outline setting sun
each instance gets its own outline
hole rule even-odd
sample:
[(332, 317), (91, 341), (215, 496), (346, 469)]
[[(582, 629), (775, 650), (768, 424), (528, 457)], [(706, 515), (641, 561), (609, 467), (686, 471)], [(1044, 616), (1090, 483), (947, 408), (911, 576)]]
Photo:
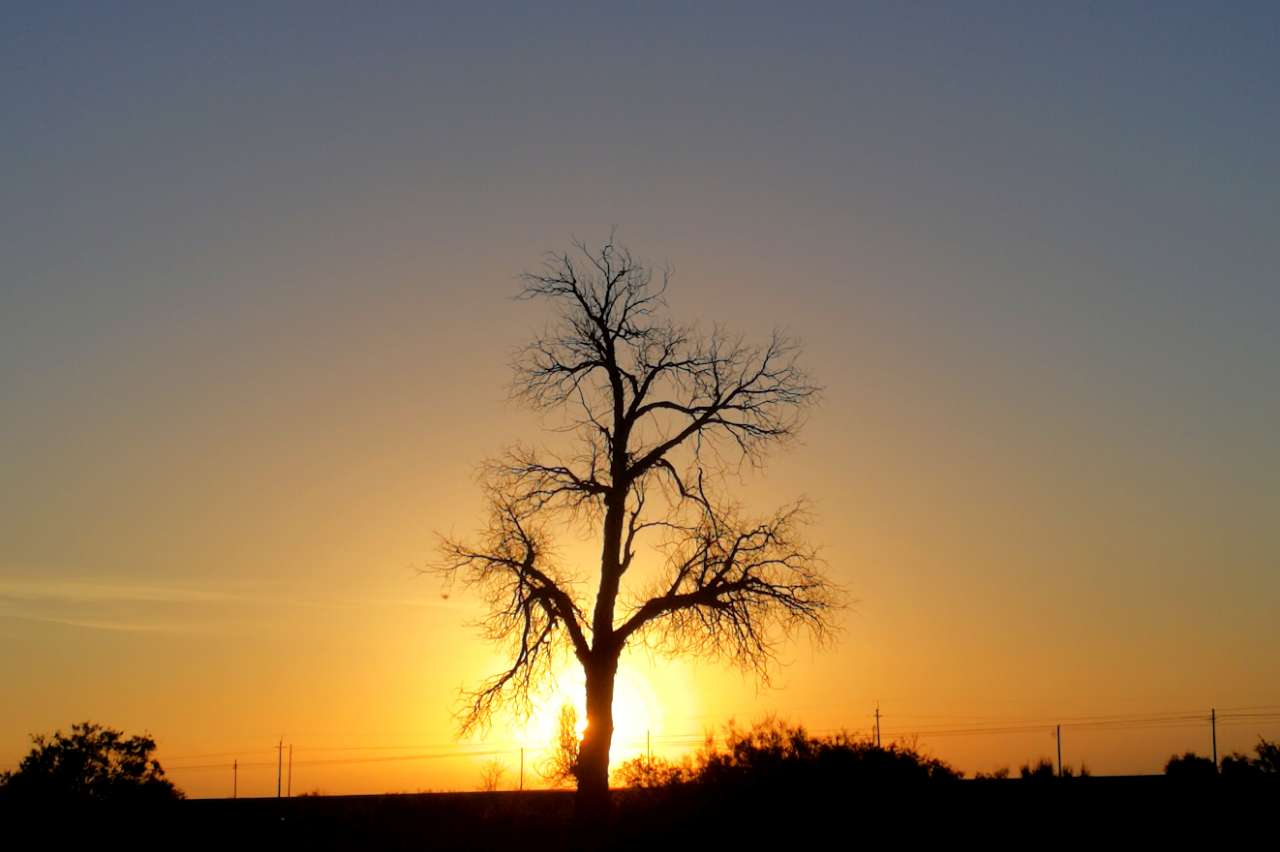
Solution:
[[(620, 763), (649, 749), (667, 752), (671, 736), (682, 733), (667, 724), (667, 719), (692, 716), (694, 695), (688, 688), (683, 670), (673, 665), (663, 669), (652, 667), (646, 672), (637, 667), (624, 666), (619, 669), (616, 681), (613, 707), (615, 728), (609, 755), (611, 767), (616, 768)], [(539, 702), (533, 715), (523, 724), (513, 722), (510, 729), (516, 742), (533, 753), (549, 750), (556, 738), (560, 709), (567, 704), (573, 707), (577, 717), (577, 732), (580, 739), (586, 727), (585, 698), (585, 680), (580, 666), (573, 661), (561, 667), (555, 679), (555, 687)]]

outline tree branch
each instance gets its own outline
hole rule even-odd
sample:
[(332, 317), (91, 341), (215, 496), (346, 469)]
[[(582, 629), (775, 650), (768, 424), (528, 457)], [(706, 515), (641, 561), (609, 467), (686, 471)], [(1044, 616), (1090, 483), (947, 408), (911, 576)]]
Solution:
[(476, 547), (446, 537), (440, 540), (441, 561), (431, 569), (451, 583), (458, 580), (482, 594), (489, 611), (480, 626), (489, 640), (510, 642), (513, 660), (510, 666), (469, 695), (468, 707), (459, 718), (462, 732), (485, 726), (498, 708), (509, 703), (523, 716), (532, 710), (532, 694), (550, 672), (567, 635), (568, 646), (580, 660), (591, 652), (583, 627), (584, 618), (567, 585), (555, 576), (545, 532), (529, 522), (515, 502), (494, 499), (489, 524)]
[(765, 680), (778, 643), (799, 629), (806, 629), (816, 638), (823, 641), (831, 631), (830, 613), (841, 605), (841, 592), (822, 575), (822, 563), (816, 551), (802, 542), (799, 531), (805, 520), (805, 508), (799, 503), (755, 524), (744, 523), (732, 508), (708, 513), (697, 527), (668, 543), (667, 580), (656, 583), (654, 593), (631, 613), (615, 634), (623, 642), (639, 631), (653, 631), (668, 651), (690, 650), (728, 657), (737, 663), (757, 671)]

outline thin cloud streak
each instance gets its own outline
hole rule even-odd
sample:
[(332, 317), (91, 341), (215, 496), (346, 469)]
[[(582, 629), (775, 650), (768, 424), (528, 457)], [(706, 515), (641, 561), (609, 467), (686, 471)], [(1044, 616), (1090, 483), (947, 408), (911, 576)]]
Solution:
[(120, 583), (89, 582), (67, 579), (30, 579), (4, 578), (0, 581), (0, 599), (28, 601), (57, 601), (75, 603), (116, 602), (177, 603), (213, 603), (233, 601), (241, 598), (227, 593), (201, 589), (139, 585), (126, 582)]
[[(126, 632), (203, 633), (198, 620), (186, 619), (179, 623), (172, 622), (172, 608), (223, 609), (227, 607), (287, 607), (355, 610), (367, 608), (406, 607), (468, 611), (476, 608), (464, 602), (438, 598), (362, 598), (322, 600), (290, 597), (277, 590), (267, 595), (243, 590), (232, 592), (193, 587), (149, 585), (128, 581), (90, 581), (62, 578), (0, 578), (0, 617), (87, 629)], [(151, 608), (161, 608), (165, 614), (147, 612)], [(128, 615), (122, 617), (121, 608), (130, 608)]]
[(0, 611), (0, 618), (5, 618), (28, 622), (43, 623), (92, 630), (139, 633), (171, 633), (196, 632), (190, 625), (172, 625), (80, 619), (38, 615), (28, 613)]

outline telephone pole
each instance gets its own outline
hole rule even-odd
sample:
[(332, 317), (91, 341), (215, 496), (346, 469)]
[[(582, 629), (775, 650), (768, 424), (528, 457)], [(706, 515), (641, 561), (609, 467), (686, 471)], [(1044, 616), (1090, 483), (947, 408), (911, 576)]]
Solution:
[(880, 723), (881, 715), (878, 701), (875, 710), (875, 741), (877, 749), (881, 747), (881, 736)]
[(1061, 778), (1063, 774), (1062, 769), (1062, 757), (1061, 734), (1061, 725), (1058, 724), (1055, 731), (1055, 735), (1057, 742), (1058, 777)]
[(282, 788), (283, 750), (283, 740), (281, 736), (277, 747), (278, 753), (277, 782), (277, 798), (281, 798)]
[(520, 768), (519, 791), (523, 792), (524, 768), (524, 757), (525, 751), (524, 747), (520, 747)]
[(287, 792), (288, 797), (291, 797), (292, 762), (293, 747), (291, 743), (289, 747), (289, 752)]
[(238, 760), (233, 760), (233, 799), (237, 798), (238, 794)]
[(1218, 769), (1218, 758), (1216, 740), (1216, 708), (1211, 708), (1211, 720), (1212, 742), (1213, 758), (1215, 769), (1215, 773)]

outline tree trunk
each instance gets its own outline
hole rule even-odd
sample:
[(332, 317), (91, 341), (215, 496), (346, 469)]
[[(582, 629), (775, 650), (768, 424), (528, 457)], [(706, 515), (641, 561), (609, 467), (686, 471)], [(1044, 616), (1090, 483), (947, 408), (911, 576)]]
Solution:
[(609, 753), (614, 729), (612, 707), (618, 654), (606, 653), (590, 661), (586, 668), (586, 701), (587, 723), (579, 753), (577, 795), (575, 805), (576, 821), (584, 828), (589, 830), (602, 828), (607, 818), (609, 806)]

